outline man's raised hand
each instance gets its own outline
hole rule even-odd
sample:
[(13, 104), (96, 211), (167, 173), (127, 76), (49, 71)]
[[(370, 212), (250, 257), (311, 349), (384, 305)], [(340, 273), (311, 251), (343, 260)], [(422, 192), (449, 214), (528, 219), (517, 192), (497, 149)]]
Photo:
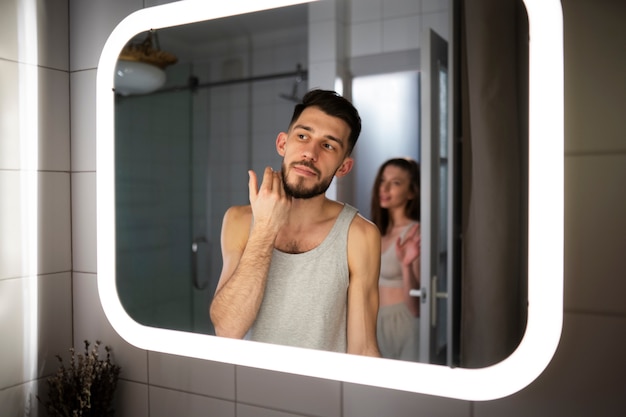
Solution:
[(272, 228), (277, 233), (287, 220), (291, 204), (291, 198), (285, 193), (282, 181), (282, 173), (273, 171), (271, 167), (266, 167), (264, 171), (263, 180), (259, 189), (256, 173), (252, 170), (248, 171), (249, 175), (249, 197), (255, 225)]

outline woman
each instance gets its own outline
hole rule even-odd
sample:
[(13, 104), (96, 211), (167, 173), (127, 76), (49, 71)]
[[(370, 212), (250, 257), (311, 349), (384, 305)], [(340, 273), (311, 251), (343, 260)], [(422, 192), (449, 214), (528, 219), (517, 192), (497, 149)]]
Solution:
[(376, 177), (372, 193), (371, 212), (372, 220), (379, 228), (381, 235), (381, 269), (379, 281), (379, 311), (377, 325), (377, 335), (379, 347), (382, 356), (388, 358), (415, 361), (419, 360), (419, 318), (420, 298), (409, 295), (410, 289), (419, 289), (420, 285), (420, 174), (419, 165), (413, 160), (405, 158), (395, 158), (387, 161), (380, 167)]

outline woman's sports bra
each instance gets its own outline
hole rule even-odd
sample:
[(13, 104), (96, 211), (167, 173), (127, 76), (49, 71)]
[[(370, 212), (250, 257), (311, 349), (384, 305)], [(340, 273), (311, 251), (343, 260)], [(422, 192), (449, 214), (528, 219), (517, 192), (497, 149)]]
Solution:
[[(400, 263), (397, 258), (396, 251), (396, 245), (394, 241), (381, 255), (381, 261), (379, 283), (379, 287), (402, 288), (403, 284), (402, 275), (402, 268)], [(400, 236), (403, 238), (412, 225), (413, 226), (418, 222), (410, 222), (402, 231)]]

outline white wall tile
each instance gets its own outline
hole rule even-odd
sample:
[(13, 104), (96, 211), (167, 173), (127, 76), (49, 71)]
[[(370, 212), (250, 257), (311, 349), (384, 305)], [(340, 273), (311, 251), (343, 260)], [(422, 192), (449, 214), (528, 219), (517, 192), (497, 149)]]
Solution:
[(43, 415), (43, 407), (36, 398), (38, 394), (45, 402), (45, 395), (41, 387), (41, 380), (37, 380), (6, 388), (0, 389), (0, 416), (36, 416)]
[(422, 7), (421, 11), (424, 13), (439, 12), (449, 10), (451, 6), (451, 0), (421, 0)]
[[(254, 75), (264, 75), (269, 73), (291, 71), (295, 70), (296, 62), (300, 61), (304, 64), (308, 55), (307, 46), (309, 31), (308, 26), (305, 25), (294, 28), (278, 28), (274, 29), (270, 32), (255, 34), (252, 38), (251, 44), (246, 48), (251, 48), (251, 52), (253, 63), (251, 70)], [(271, 60), (271, 66), (269, 69), (257, 68), (256, 64), (259, 57), (268, 55)], [(241, 60), (248, 60), (249, 50), (241, 48), (242, 53)]]
[(384, 19), (402, 17), (406, 17), (412, 15), (418, 15), (421, 11), (421, 0), (388, 0), (383, 2), (383, 11), (382, 18)]
[(182, 391), (230, 400), (235, 400), (235, 366), (221, 363), (153, 352), (149, 352), (149, 380), (150, 384)]
[(141, 383), (132, 382), (124, 379), (119, 379), (115, 393), (113, 403), (113, 408), (116, 416), (149, 417), (149, 406), (148, 385)]
[(351, 3), (351, 7), (349, 9), (349, 20), (356, 23), (359, 22), (373, 21), (382, 19), (383, 7), (383, 0), (356, 0)]
[[(271, 130), (271, 133), (265, 139), (267, 143), (273, 143), (278, 133), (279, 132), (288, 130), (288, 126), (296, 103), (283, 97), (279, 97), (278, 102), (275, 107), (276, 111), (273, 119), (268, 126)], [(301, 98), (308, 90), (307, 82), (303, 82), (298, 86), (296, 95)], [(282, 89), (278, 91), (288, 91)]]
[[(270, 166), (278, 171), (281, 167), (282, 159), (277, 152), (275, 145), (275, 140), (278, 132), (287, 129), (285, 128), (278, 130), (273, 130), (261, 131), (258, 133), (254, 134), (252, 142), (252, 151), (255, 156), (253, 162), (256, 167), (263, 168), (266, 166)], [(263, 172), (257, 171), (258, 175)]]
[(330, 60), (334, 60), (338, 58), (337, 53), (338, 43), (337, 39), (338, 33), (337, 26), (337, 22), (333, 20), (326, 20), (312, 23), (309, 30), (310, 37), (308, 43), (308, 59), (311, 61)]
[(624, 16), (626, 16), (626, 1), (605, 1), (599, 4), (571, 1), (564, 8), (565, 17), (564, 30), (565, 41), (564, 48), (564, 95), (566, 128), (565, 133), (565, 148), (567, 152), (604, 151), (618, 151), (623, 153), (626, 149), (626, 134), (624, 134), (624, 109), (626, 109), (626, 83), (623, 78), (626, 73), (626, 60), (624, 36)]
[(308, 88), (321, 88), (334, 90), (335, 82), (337, 75), (337, 64), (335, 60), (328, 61), (310, 61), (309, 67)]
[(92, 172), (90, 173), (78, 173), (72, 174), (72, 235), (73, 267), (75, 271), (96, 273), (97, 269), (96, 254), (97, 256), (96, 239), (96, 174)]
[(383, 23), (382, 35), (383, 43), (383, 52), (390, 52), (411, 49), (416, 49), (420, 46), (419, 42), (421, 34), (421, 30), (420, 19), (418, 15), (404, 17), (386, 20)]
[(69, 17), (68, 0), (47, 0), (37, 2), (38, 28), (38, 65), (57, 69), (65, 71), (69, 71), (69, 47), (68, 43), (69, 29)]
[[(19, 169), (21, 164), (20, 155), (20, 148), (21, 144), (20, 139), (20, 98), (19, 93), (20, 79), (19, 70), (22, 66), (16, 63), (7, 61), (0, 59), (0, 107), (2, 110), (2, 117), (0, 117), (0, 169)], [(1, 45), (7, 42), (0, 42)]]
[(18, 26), (19, 22), (18, 15), (18, 6), (19, 0), (5, 0), (0, 3), (0, 39), (3, 39), (0, 43), (0, 57), (7, 60), (18, 61), (18, 40), (20, 37), (18, 34)]
[(343, 395), (344, 413), (342, 417), (372, 417), (392, 415), (398, 417), (428, 416), (433, 417), (470, 417), (470, 404), (466, 401), (455, 400), (438, 397), (385, 389), (371, 387), (360, 385), (343, 383)]
[[(274, 101), (272, 96), (275, 92), (275, 86), (274, 82), (260, 82), (251, 84), (251, 90), (252, 106), (262, 106), (271, 105)], [(255, 66), (256, 64), (256, 58), (255, 60)]]
[(340, 382), (289, 374), (274, 372), (259, 369), (244, 367), (237, 367), (237, 398), (238, 402), (269, 408), (279, 411), (300, 413), (324, 417), (339, 417), (341, 413)]
[(70, 0), (70, 21), (69, 28), (70, 48), (72, 52), (70, 56), (70, 70), (75, 71), (96, 68), (103, 48), (108, 37), (117, 25), (127, 16), (143, 7), (143, 0), (110, 0), (106, 1), (94, 0)]
[(147, 352), (128, 344), (112, 327), (104, 313), (97, 290), (97, 279), (95, 274), (87, 274), (74, 272), (73, 277), (73, 297), (74, 345), (78, 348), (82, 348), (85, 340), (92, 342), (99, 340), (103, 343), (101, 349), (105, 346), (111, 346), (113, 362), (121, 367), (120, 378), (131, 381), (147, 383)]
[[(40, 172), (33, 179), (33, 186), (37, 187), (38, 192), (32, 192), (30, 198), (27, 183), (29, 176), (21, 171), (0, 171), (0, 194), (2, 198), (0, 205), (0, 249), (0, 278), (17, 277), (30, 273), (27, 269), (28, 256), (37, 256), (36, 265), (37, 274), (64, 271), (69, 271), (71, 267), (69, 195), (69, 173)], [(37, 222), (36, 241), (29, 243), (30, 233), (27, 226), (33, 226), (33, 222)], [(37, 245), (30, 255), (21, 251), (26, 244)], [(36, 218), (31, 218), (31, 211), (27, 208), (36, 202), (38, 209), (33, 213), (38, 213)], [(28, 199), (37, 199), (33, 203)]]
[(29, 238), (24, 226), (25, 217), (28, 216), (28, 211), (23, 207), (22, 196), (27, 191), (22, 188), (22, 176), (20, 172), (16, 171), (6, 171), (0, 170), (0, 280), (10, 278), (21, 277), (24, 273), (24, 268), (23, 264), (27, 260), (28, 253), (23, 253), (23, 249), (28, 243)]
[(499, 400), (474, 403), (473, 417), (528, 417), (552, 417), (556, 416), (579, 417), (621, 416), (626, 415), (626, 382), (622, 370), (626, 369), (624, 354), (626, 350), (626, 317), (571, 313), (565, 315), (561, 341), (554, 358), (542, 375), (525, 389), (516, 394)]
[[(41, 67), (38, 72), (39, 93), (38, 98), (38, 112), (37, 116), (39, 128), (39, 167), (43, 170), (69, 171), (70, 167), (70, 111), (69, 88), (69, 74), (64, 71), (52, 70)], [(32, 118), (29, 122), (37, 122)]]
[(383, 37), (383, 25), (382, 21), (373, 21), (369, 22), (353, 24), (350, 28), (350, 55), (351, 57), (381, 53), (383, 50), (383, 45), (382, 41)]
[[(276, 72), (274, 60), (275, 58), (272, 52), (272, 48), (255, 48), (252, 59), (252, 70), (255, 76), (260, 75), (272, 74), (272, 73)], [(258, 83), (252, 83), (251, 85), (254, 89)]]
[(41, 172), (38, 177), (39, 198), (38, 205), (39, 218), (38, 233), (39, 246), (38, 255), (39, 263), (38, 268), (40, 273), (66, 271), (71, 270), (71, 243), (70, 178), (69, 173)]
[(292, 43), (275, 46), (272, 51), (272, 56), (274, 67), (271, 73), (296, 72), (298, 63), (304, 68), (306, 68), (308, 59), (306, 38), (303, 42), (298, 44)]
[(96, 171), (96, 70), (83, 71), (75, 72), (70, 75), (71, 89), (71, 167), (73, 172), (80, 171)]
[(626, 304), (623, 299), (626, 292), (626, 280), (622, 271), (624, 267), (624, 250), (626, 246), (626, 196), (624, 182), (626, 178), (626, 154), (602, 155), (572, 155), (565, 158), (565, 271), (568, 278), (565, 282), (565, 306), (567, 310), (600, 312), (626, 315)]
[(213, 415), (223, 417), (235, 417), (235, 405), (233, 402), (197, 395), (150, 386), (150, 417), (170, 417), (174, 416), (197, 417), (203, 417)]
[(327, 0), (325, 1), (321, 1), (310, 3), (308, 7), (309, 7), (308, 12), (309, 23), (327, 20), (334, 20), (337, 16), (337, 0)]
[[(275, 118), (275, 110), (273, 106), (261, 106), (252, 111), (252, 126), (254, 126), (254, 131), (258, 130), (269, 131), (273, 127), (273, 123)], [(273, 146), (274, 142), (271, 137), (266, 139), (261, 146), (265, 145), (271, 148), (276, 148)], [(289, 119), (289, 115), (286, 114), (284, 119)], [(288, 120), (285, 124), (288, 124)], [(276, 132), (277, 134), (280, 130)]]
[(72, 297), (71, 284), (71, 274), (67, 272), (40, 276), (38, 282), (38, 325), (39, 329), (38, 338), (38, 367), (40, 376), (46, 376), (54, 373), (58, 368), (59, 363), (55, 355), (60, 355), (66, 362), (69, 358), (69, 349), (72, 343), (72, 316), (71, 301)]
[(421, 18), (420, 29), (422, 32), (427, 28), (431, 28), (439, 35), (444, 39), (448, 40), (452, 38), (450, 26), (451, 26), (450, 17), (447, 11), (442, 12), (422, 14)]
[(58, 362), (54, 355), (59, 354), (64, 356), (71, 344), (71, 300), (70, 273), (38, 276), (34, 278), (23, 278), (0, 280), (0, 318), (0, 334), (6, 335), (0, 339), (0, 351), (3, 357), (12, 359), (0, 361), (0, 389), (52, 374), (57, 368)]
[(249, 405), (238, 403), (236, 409), (236, 413), (237, 417), (305, 417), (311, 414), (298, 414), (287, 412), (280, 411), (264, 408), (251, 406)]
[[(66, 72), (21, 64), (0, 60), (0, 106), (3, 112), (0, 121), (0, 169), (18, 169), (24, 166), (23, 157), (37, 157), (37, 165), (38, 169), (65, 171), (69, 170), (69, 80)], [(37, 150), (27, 146), (28, 139), (36, 136)]]
[(68, 25), (68, 0), (54, 0), (34, 2), (31, 7), (26, 7), (26, 3), (15, 0), (3, 0), (0, 4), (0, 40), (0, 57), (8, 60), (64, 70), (68, 70), (68, 45), (67, 41)]

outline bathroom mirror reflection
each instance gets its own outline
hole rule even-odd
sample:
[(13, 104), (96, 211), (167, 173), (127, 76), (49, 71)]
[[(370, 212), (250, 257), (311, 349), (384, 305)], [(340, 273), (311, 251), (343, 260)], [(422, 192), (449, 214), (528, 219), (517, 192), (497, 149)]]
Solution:
[[(132, 62), (143, 60), (124, 55), (116, 70), (115, 129), (116, 282), (120, 301), (131, 318), (146, 326), (213, 335), (208, 309), (221, 271), (220, 232), (222, 218), (228, 206), (248, 203), (247, 169), (259, 172), (268, 165), (278, 169), (281, 161), (274, 148), (275, 134), (286, 129), (295, 103), (309, 88), (319, 87), (338, 90), (353, 100), (363, 119), (363, 131), (354, 152), (355, 168), (346, 178), (333, 184), (328, 196), (355, 206), (367, 218), (376, 169), (388, 158), (409, 156), (421, 163), (422, 255), (422, 298), (420, 362), (472, 368), (494, 364), (507, 357), (519, 344), (526, 324), (527, 166), (527, 84), (528, 24), (521, 0), (508, 8), (518, 26), (512, 36), (515, 52), (497, 58), (509, 68), (516, 91), (498, 103), (512, 107), (504, 124), (490, 129), (488, 116), (476, 123), (461, 96), (479, 102), (473, 86), (461, 86), (460, 2), (449, 0), (414, 2), (387, 0), (378, 2), (338, 1), (296, 5), (139, 33), (128, 41), (138, 57), (146, 46), (160, 55), (152, 84), (130, 80)], [(484, 75), (489, 74), (490, 56), (475, 56)], [(327, 21), (329, 10), (343, 17)]]

